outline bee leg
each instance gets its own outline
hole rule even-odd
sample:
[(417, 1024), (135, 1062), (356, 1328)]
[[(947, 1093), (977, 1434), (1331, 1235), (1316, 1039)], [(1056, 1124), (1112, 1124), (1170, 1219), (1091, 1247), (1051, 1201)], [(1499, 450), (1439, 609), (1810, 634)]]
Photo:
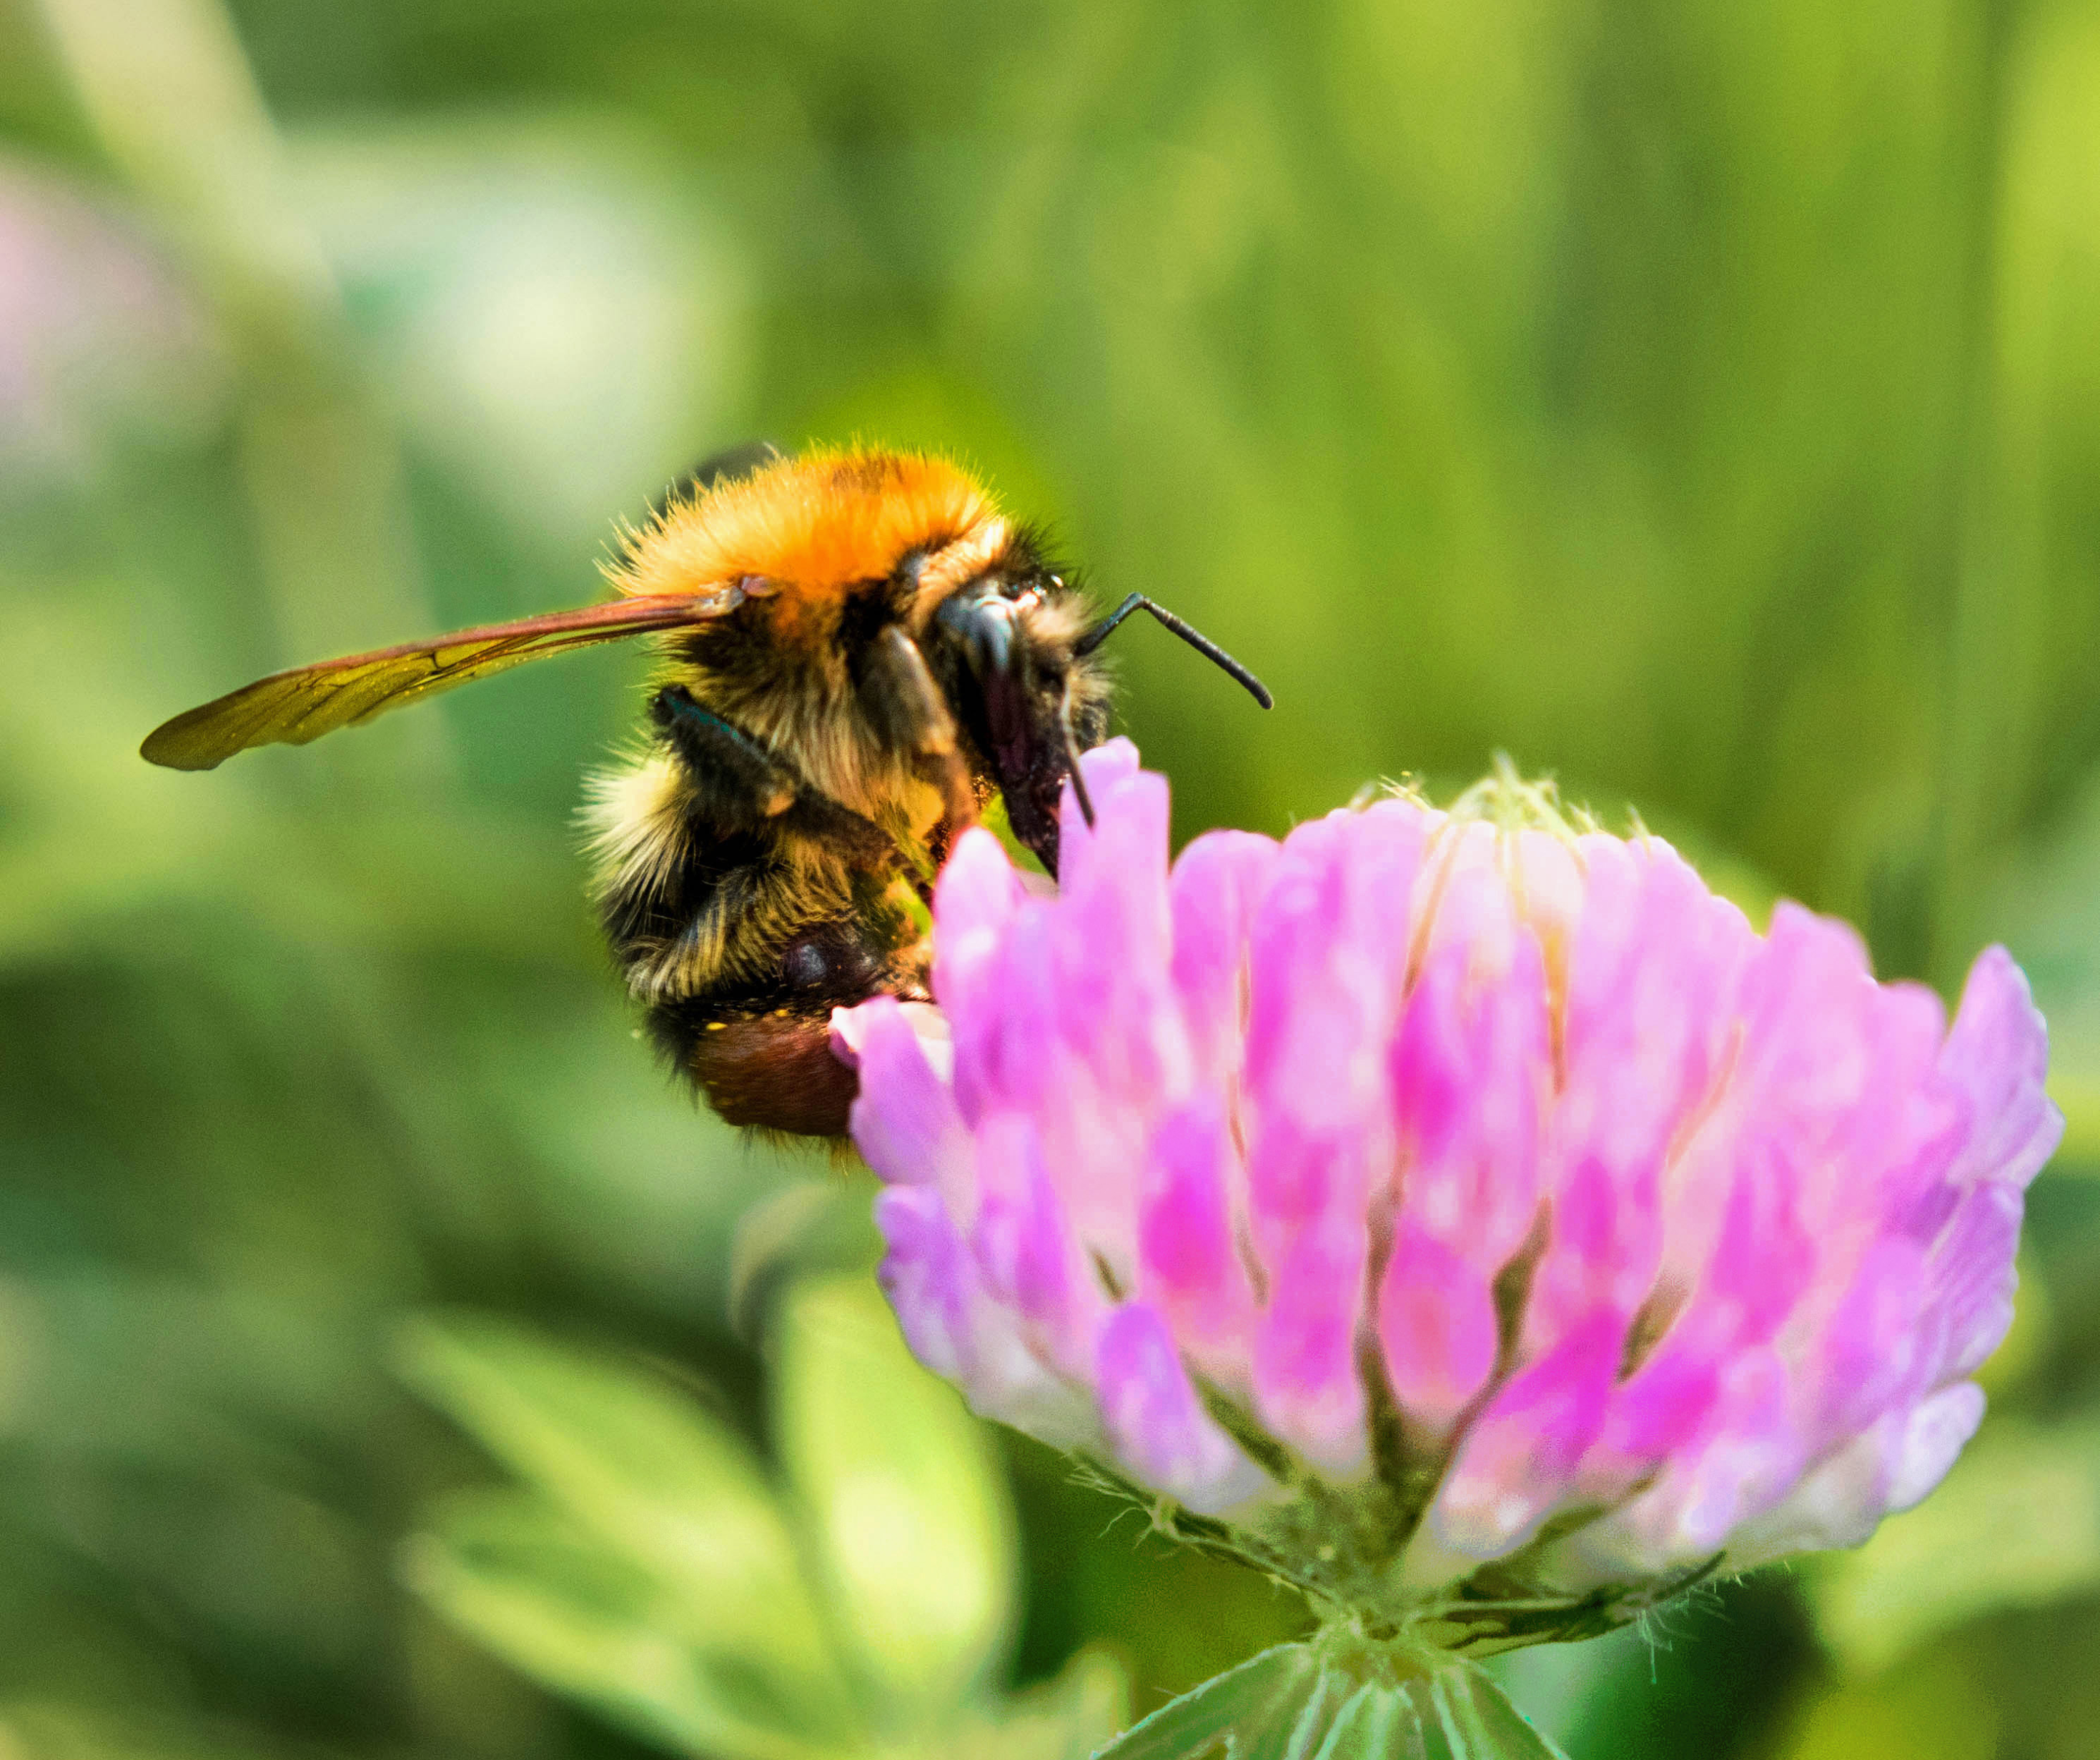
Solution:
[(696, 794), (695, 807), (699, 816), (726, 832), (753, 831), (763, 826), (779, 827), (838, 849), (858, 866), (886, 866), (899, 856), (893, 838), (876, 824), (811, 787), (789, 767), (747, 733), (699, 704), (684, 685), (671, 684), (657, 692), (650, 709), (657, 726), (683, 762)]
[(874, 642), (860, 685), (863, 706), (893, 745), (912, 755), (921, 773), (942, 790), (949, 829), (956, 833), (977, 821), (977, 804), (968, 769), (960, 754), (956, 723), (920, 648), (900, 627), (887, 625)]

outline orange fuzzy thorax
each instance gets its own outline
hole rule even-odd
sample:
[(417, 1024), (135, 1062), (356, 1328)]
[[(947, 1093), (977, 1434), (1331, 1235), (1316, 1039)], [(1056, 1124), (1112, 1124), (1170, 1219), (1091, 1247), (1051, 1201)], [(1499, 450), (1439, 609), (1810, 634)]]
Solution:
[(882, 452), (819, 451), (769, 464), (749, 477), (724, 482), (674, 504), (635, 538), (611, 574), (620, 591), (632, 595), (688, 593), (735, 583), (800, 597), (835, 598), (855, 583), (887, 577), (914, 548), (930, 552), (1003, 521), (991, 496), (957, 466), (938, 456)]

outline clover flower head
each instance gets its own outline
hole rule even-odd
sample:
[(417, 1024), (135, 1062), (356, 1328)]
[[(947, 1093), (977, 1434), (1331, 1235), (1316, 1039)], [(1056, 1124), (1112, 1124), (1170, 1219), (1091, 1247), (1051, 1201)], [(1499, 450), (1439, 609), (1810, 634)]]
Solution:
[(880, 1179), (885, 1284), (915, 1352), (985, 1413), (1091, 1459), (1149, 1502), (1162, 1526), (1294, 1580), (1339, 1617), (1475, 1652), (1607, 1629), (1705, 1573), (1860, 1540), (1936, 1485), (1980, 1419), (1983, 1397), (1970, 1378), (2008, 1327), (2023, 1191), (2061, 1133), (2043, 1089), (2046, 1039), (2019, 970), (1996, 948), (1977, 960), (1951, 1030), (1930, 990), (1873, 980), (1859, 939), (1842, 925), (1783, 903), (1762, 935), (1661, 841), (1570, 829), (1545, 793), (1503, 777), (1445, 812), (1398, 797), (1302, 825), (1282, 841), (1230, 831), (1200, 837), (1169, 867), (1167, 786), (1120, 741), (1085, 757), (1095, 823), (1065, 800), (1061, 889), (1033, 890), (988, 832), (960, 839), (935, 896), (937, 1009), (879, 998), (837, 1019), (838, 1042), (861, 1072), (854, 1138)]

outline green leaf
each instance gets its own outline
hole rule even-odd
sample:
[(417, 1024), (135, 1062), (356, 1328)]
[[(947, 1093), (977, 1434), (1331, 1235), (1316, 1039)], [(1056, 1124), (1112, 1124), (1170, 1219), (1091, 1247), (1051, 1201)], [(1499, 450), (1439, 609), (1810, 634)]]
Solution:
[(586, 1703), (635, 1733), (683, 1752), (733, 1760), (811, 1760), (858, 1749), (849, 1730), (825, 1730), (823, 1711), (763, 1660), (725, 1650), (699, 1651), (681, 1639), (690, 1621), (663, 1577), (612, 1550), (537, 1493), (507, 1490), (460, 1494), (439, 1507), (430, 1531), (412, 1541), (404, 1564), (410, 1584), (463, 1630), (511, 1665), (555, 1691)]
[(1222, 1745), (1230, 1760), (1255, 1760), (1254, 1757), (1285, 1751), (1275, 1738), (1289, 1736), (1321, 1689), (1323, 1670), (1312, 1645), (1292, 1643), (1272, 1648), (1154, 1711), (1100, 1753), (1097, 1760), (1198, 1760)]
[(1097, 1760), (1198, 1760), (1221, 1751), (1226, 1760), (1565, 1760), (1557, 1748), (1531, 1727), (1489, 1679), (1475, 1666), (1457, 1659), (1396, 1647), (1313, 1641), (1273, 1648), (1169, 1704), (1100, 1753)]
[(11, 1755), (46, 1760), (314, 1760), (313, 1750), (280, 1739), (262, 1729), (197, 1717), (142, 1711), (130, 1705), (117, 1712), (102, 1706), (35, 1699), (0, 1700), (0, 1748)]
[(1915, 1510), (1890, 1520), (1860, 1550), (1826, 1560), (1810, 1580), (1819, 1630), (1842, 1661), (1863, 1674), (1883, 1669), (1930, 1635), (2000, 1608), (2040, 1605), (2089, 1592), (2100, 1584), (2100, 1431), (2089, 1425), (2051, 1429), (2012, 1419), (1994, 1419), (1976, 1438), (1939, 1489)]
[(1440, 1733), (1452, 1760), (1565, 1760), (1558, 1747), (1535, 1729), (1490, 1678), (1468, 1665), (1444, 1670), (1408, 1688), (1418, 1702), (1426, 1696), (1432, 1702), (1422, 1709), (1430, 1735), (1427, 1753), (1435, 1760), (1440, 1751), (1434, 1739)]
[(1127, 1722), (1128, 1684), (1123, 1668), (1110, 1655), (1088, 1649), (1074, 1655), (1057, 1678), (968, 1718), (938, 1748), (943, 1760), (1088, 1760)]
[(406, 1377), (532, 1485), (618, 1569), (638, 1572), (660, 1584), (665, 1635), (695, 1650), (760, 1661), (778, 1677), (796, 1682), (823, 1727), (847, 1696), (786, 1519), (748, 1445), (691, 1401), (626, 1362), (556, 1344), (491, 1319), (419, 1320), (404, 1331), (399, 1357)]
[[(1900, 1757), (1900, 1760), (1990, 1760), (2021, 1748), (2004, 1740), (2003, 1725), (2018, 1721), (2006, 1715), (2006, 1700), (2021, 1696), (2025, 1683), (2011, 1681), (1990, 1666), (1988, 1657), (1958, 1643), (1912, 1656), (1901, 1665), (1875, 1679), (1828, 1679), (1815, 1683), (1789, 1715), (1785, 1743), (1777, 1751), (1786, 1760), (1859, 1760), (1859, 1757)], [(2075, 1720), (2065, 1718), (2058, 1694), (2052, 1723), (2077, 1744)], [(2028, 1749), (2039, 1755), (2089, 1753), (2088, 1745)], [(2038, 1683), (2047, 1679), (2037, 1673), (2028, 1679)]]
[(981, 1429), (952, 1391), (913, 1361), (880, 1295), (864, 1276), (836, 1276), (802, 1282), (784, 1300), (776, 1335), (780, 1360), (774, 1384), (776, 1434), (783, 1463), (814, 1527), (827, 1591), (843, 1641), (903, 1723), (915, 1726), (952, 1715), (998, 1656), (1010, 1631), (1014, 1613), (1015, 1539), (1006, 1492)]
[(1414, 1707), (1404, 1695), (1366, 1684), (1343, 1701), (1332, 1716), (1317, 1750), (1317, 1760), (1375, 1760), (1402, 1751), (1404, 1744), (1418, 1740), (1411, 1717)]

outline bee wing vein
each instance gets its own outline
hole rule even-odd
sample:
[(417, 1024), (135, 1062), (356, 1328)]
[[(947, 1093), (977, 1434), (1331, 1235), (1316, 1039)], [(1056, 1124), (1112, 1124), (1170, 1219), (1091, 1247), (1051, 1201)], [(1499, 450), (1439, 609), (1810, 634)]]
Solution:
[(299, 744), (468, 680), (549, 655), (719, 617), (742, 601), (743, 592), (731, 586), (695, 593), (639, 596), (514, 622), (455, 631), (416, 643), (317, 663), (271, 675), (168, 720), (148, 736), (140, 750), (148, 760), (172, 768), (210, 769), (238, 751), (272, 742)]

